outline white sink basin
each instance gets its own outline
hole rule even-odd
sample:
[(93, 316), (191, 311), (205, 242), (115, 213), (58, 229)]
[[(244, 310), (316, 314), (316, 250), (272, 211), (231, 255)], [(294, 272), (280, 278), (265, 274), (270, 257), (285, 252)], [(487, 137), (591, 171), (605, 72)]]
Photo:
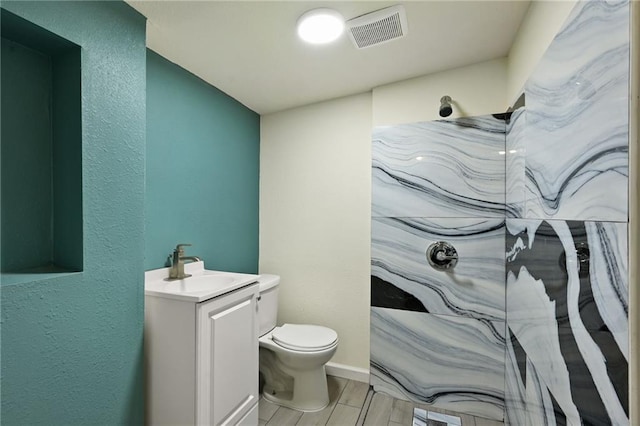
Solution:
[(207, 270), (204, 269), (204, 261), (185, 264), (185, 273), (193, 275), (181, 280), (169, 281), (165, 280), (169, 275), (169, 268), (163, 268), (145, 272), (145, 295), (175, 299), (193, 302), (201, 302), (221, 295), (245, 286), (257, 281), (260, 275)]

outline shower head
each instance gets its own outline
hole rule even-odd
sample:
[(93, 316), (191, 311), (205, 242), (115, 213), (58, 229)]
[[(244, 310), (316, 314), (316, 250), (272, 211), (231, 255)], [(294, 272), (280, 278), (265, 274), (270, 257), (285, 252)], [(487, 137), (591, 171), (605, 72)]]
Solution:
[(451, 97), (447, 96), (443, 96), (440, 100), (441, 104), (440, 106), (439, 113), (441, 117), (447, 117), (452, 114), (452, 108), (451, 104), (452, 100)]

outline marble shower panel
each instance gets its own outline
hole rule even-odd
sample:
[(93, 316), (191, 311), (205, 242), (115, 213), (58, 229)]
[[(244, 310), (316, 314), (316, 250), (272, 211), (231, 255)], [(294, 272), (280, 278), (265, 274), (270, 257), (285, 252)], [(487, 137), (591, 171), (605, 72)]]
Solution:
[[(371, 273), (371, 305), (375, 306), (489, 320), (505, 320), (504, 252), (504, 219), (440, 218), (435, 219), (413, 218), (372, 218)], [(456, 248), (459, 258), (458, 263), (452, 271), (445, 272), (434, 269), (428, 262), (425, 253), (428, 246), (437, 241), (447, 241)]]
[(628, 257), (627, 234), (629, 39), (629, 1), (579, 1), (525, 86), (526, 108), (514, 112), (507, 130), (507, 237), (507, 347), (505, 400), (507, 421), (513, 425), (628, 424)]
[[(540, 360), (540, 352), (545, 349), (531, 341), (524, 342), (523, 346), (534, 346), (532, 357), (523, 347), (519, 356), (511, 348), (520, 344), (511, 333), (507, 343), (507, 359), (505, 401), (506, 421), (513, 426), (537, 426), (542, 424), (557, 425), (628, 425), (627, 362), (616, 350), (616, 347), (608, 344), (611, 335), (606, 332), (590, 332), (588, 336), (582, 336), (568, 327), (559, 327), (557, 334), (561, 340), (562, 359)], [(576, 342), (586, 338), (595, 340), (602, 349), (602, 357), (606, 359), (606, 367), (610, 377), (604, 381), (594, 377)], [(530, 332), (531, 336), (543, 330), (534, 326)], [(513, 332), (508, 328), (508, 334)]]
[[(526, 418), (529, 425), (537, 425), (543, 413), (558, 424), (628, 424), (628, 319), (627, 224), (607, 222), (553, 221), (508, 219), (506, 224), (507, 278), (507, 324), (508, 328), (506, 382), (507, 416), (513, 424), (522, 424), (522, 418)], [(549, 398), (536, 397), (548, 394)]]
[(525, 107), (515, 109), (507, 121), (506, 133), (505, 137), (506, 141), (505, 155), (506, 169), (506, 177), (505, 213), (507, 218), (519, 218), (524, 217), (526, 195), (525, 188), (526, 184), (525, 167), (525, 147), (526, 111)]
[(504, 217), (505, 181), (504, 157), (505, 153), (505, 119), (492, 116), (484, 116), (451, 120), (409, 124), (375, 128), (373, 133), (372, 154), (372, 217)]
[[(627, 243), (629, 35), (629, 0), (579, 1), (525, 85), (526, 103), (503, 120), (490, 116), (375, 128), (373, 135), (372, 192), (372, 245), (371, 384), (395, 396), (499, 420), (515, 426), (602, 424), (628, 425), (628, 254)], [(450, 241), (458, 249), (460, 261), (452, 273), (432, 270), (425, 259), (425, 249), (431, 242)], [(507, 266), (498, 244), (505, 240)]]
[(502, 421), (504, 413), (504, 367), (505, 325), (503, 321), (491, 321), (372, 307), (371, 312), (371, 383), (376, 391), (382, 391), (397, 398), (428, 403), (436, 407)]
[[(372, 193), (371, 346), (371, 383), (377, 391), (386, 392), (399, 398), (430, 403), (437, 407), (499, 420), (504, 419), (504, 325), (505, 313), (504, 248), (505, 116), (478, 117), (376, 128), (373, 135)], [(455, 269), (445, 272), (434, 269), (427, 260), (426, 251), (429, 245), (438, 241), (446, 241), (456, 248), (459, 258)]]
[[(503, 320), (504, 316), (503, 260), (500, 249), (504, 236), (504, 144), (505, 124), (504, 117), (485, 116), (480, 117), (383, 127), (374, 129), (373, 146), (372, 297), (373, 305), (441, 314)], [(429, 266), (425, 253), (428, 244), (440, 240), (452, 242), (459, 252), (460, 262), (453, 272), (440, 272)], [(451, 219), (481, 216), (489, 219)]]
[(577, 4), (563, 27), (554, 39), (525, 85), (526, 103), (526, 217), (578, 220), (627, 221), (629, 94), (629, 1), (584, 1)]

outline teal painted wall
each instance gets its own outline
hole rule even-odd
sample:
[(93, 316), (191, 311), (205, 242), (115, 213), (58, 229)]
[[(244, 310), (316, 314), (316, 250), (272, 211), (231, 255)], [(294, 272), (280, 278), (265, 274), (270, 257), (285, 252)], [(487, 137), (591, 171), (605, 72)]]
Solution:
[(259, 141), (260, 133), (259, 115), (212, 86), (153, 52), (147, 51), (147, 111), (146, 230), (145, 268), (152, 269), (163, 267), (168, 256), (177, 243), (190, 243), (194, 245), (186, 249), (187, 254), (202, 257), (207, 268), (243, 272), (257, 272), (258, 260)]
[(54, 196), (53, 211), (53, 265), (69, 270), (82, 271), (83, 232), (82, 205), (82, 130), (81, 55), (78, 48), (53, 56), (52, 79), (53, 85), (52, 108), (53, 151), (52, 162), (53, 166), (52, 191)]
[[(1, 62), (2, 66), (1, 115), (2, 122), (0, 144), (2, 150), (1, 163), (2, 248), (1, 271), (48, 270), (82, 271), (82, 164), (80, 47), (2, 9), (0, 13), (2, 36)], [(18, 177), (21, 185), (15, 185)]]
[(46, 279), (10, 284), (3, 279), (1, 290), (2, 327), (1, 332), (1, 412), (3, 425), (24, 424), (67, 425), (110, 424), (141, 424), (143, 420), (143, 325), (145, 106), (146, 51), (144, 18), (123, 2), (56, 2), (2, 1), (3, 8), (81, 46), (82, 114), (82, 213), (83, 273), (48, 275)]
[[(2, 111), (1, 139), (2, 145), (1, 167), (2, 175), (2, 263), (2, 270), (17, 270), (49, 264), (53, 258), (52, 248), (53, 244), (51, 223), (52, 205), (51, 177), (52, 173), (52, 133), (50, 107), (52, 88), (51, 57), (3, 38), (1, 47)], [(17, 179), (29, 185), (15, 185)]]

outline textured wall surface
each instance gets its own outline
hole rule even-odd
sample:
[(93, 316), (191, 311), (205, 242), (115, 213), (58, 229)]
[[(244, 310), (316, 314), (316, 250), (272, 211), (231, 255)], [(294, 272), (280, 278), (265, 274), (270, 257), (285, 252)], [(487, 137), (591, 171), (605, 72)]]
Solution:
[(145, 19), (122, 2), (18, 2), (2, 1), (2, 7), (82, 47), (82, 131), (84, 272), (2, 287), (2, 423), (62, 425), (79, 424), (141, 424), (143, 420), (142, 342), (143, 334), (143, 301), (145, 106)]
[(81, 271), (83, 250), (82, 234), (81, 91), (81, 56), (79, 47), (3, 9), (1, 13), (2, 25), (2, 137), (0, 142), (2, 146), (2, 264), (3, 278), (7, 278), (7, 272), (21, 271), (12, 278), (19, 281), (25, 269), (44, 271)]
[(203, 259), (207, 268), (252, 273), (258, 270), (258, 208), (260, 141), (260, 116), (227, 95), (153, 52), (147, 51), (147, 151), (146, 174), (146, 227), (145, 268), (152, 269), (163, 267), (167, 257), (177, 243), (191, 243), (194, 247), (186, 248), (187, 254), (197, 255)]
[(361, 369), (367, 368), (369, 363), (369, 296), (370, 220), (370, 170), (371, 94), (361, 94), (263, 116), (261, 122), (260, 272), (280, 274), (279, 322), (320, 324), (333, 328), (339, 334), (340, 344), (332, 361)]
[[(52, 202), (51, 179), (52, 136), (51, 115), (49, 106), (52, 88), (51, 73), (51, 58), (7, 39), (2, 38), (2, 202), (5, 207), (2, 212), (2, 271), (17, 270), (45, 265), (52, 261)], [(16, 180), (24, 184), (16, 186)]]

